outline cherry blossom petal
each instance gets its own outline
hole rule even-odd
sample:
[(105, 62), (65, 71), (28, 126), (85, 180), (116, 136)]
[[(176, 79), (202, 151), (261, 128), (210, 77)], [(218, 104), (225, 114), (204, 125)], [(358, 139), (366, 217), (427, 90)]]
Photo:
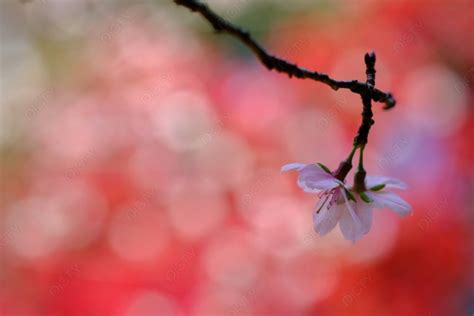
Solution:
[(354, 242), (361, 238), (362, 235), (360, 221), (358, 222), (354, 221), (353, 217), (352, 217), (350, 212), (343, 212), (339, 222), (340, 231), (341, 231), (345, 239), (350, 240)]
[(344, 184), (343, 183), (317, 165), (312, 164), (306, 166), (300, 170), (300, 174), (298, 180), (298, 185), (306, 192), (318, 192), (326, 190), (330, 190), (339, 186)]
[(367, 203), (361, 200), (357, 199), (356, 208), (355, 206), (355, 211), (361, 221), (363, 229), (363, 234), (367, 234), (370, 231), (372, 223), (372, 213), (373, 205), (369, 203)]
[(378, 185), (384, 184), (387, 188), (406, 189), (407, 185), (403, 182), (400, 180), (394, 178), (383, 176), (367, 176), (365, 180), (366, 187), (369, 188), (369, 189)]
[[(334, 228), (338, 222), (341, 215), (345, 208), (345, 204), (334, 204), (328, 208), (331, 198), (326, 199), (322, 198), (316, 205), (316, 210), (313, 215), (314, 230), (320, 235), (323, 236), (330, 232)], [(319, 213), (315, 212), (319, 209)]]
[(412, 209), (410, 205), (398, 195), (392, 192), (385, 192), (366, 192), (367, 194), (373, 201), (374, 206), (378, 208), (382, 208), (386, 207), (391, 209), (400, 215), (404, 216), (410, 213)]
[(342, 215), (339, 221), (339, 227), (343, 236), (348, 240), (355, 242), (361, 238), (367, 230), (359, 217), (354, 210), (351, 204), (355, 204), (353, 201), (349, 202), (347, 199), (346, 194), (343, 194), (346, 204), (348, 212), (342, 212)]
[(290, 163), (285, 165), (281, 168), (281, 172), (287, 172), (293, 170), (300, 170), (304, 168), (308, 164), (296, 163)]

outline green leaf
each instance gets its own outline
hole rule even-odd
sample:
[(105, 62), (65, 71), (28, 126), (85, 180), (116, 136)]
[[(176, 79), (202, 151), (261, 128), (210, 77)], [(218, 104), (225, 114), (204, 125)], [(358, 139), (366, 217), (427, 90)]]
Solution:
[(383, 187), (384, 189), (386, 185), (384, 184), (381, 184), (374, 186), (369, 189), (372, 191), (379, 191), (383, 189)]
[(369, 203), (373, 202), (373, 201), (365, 192), (361, 192), (360, 194), (359, 192), (359, 195), (364, 202)]
[(321, 163), (317, 163), (317, 165), (318, 165), (325, 171), (330, 174), (332, 174), (329, 168)]
[(347, 195), (349, 200), (357, 201), (356, 200), (354, 196), (348, 189), (344, 188), (344, 190), (346, 194)]

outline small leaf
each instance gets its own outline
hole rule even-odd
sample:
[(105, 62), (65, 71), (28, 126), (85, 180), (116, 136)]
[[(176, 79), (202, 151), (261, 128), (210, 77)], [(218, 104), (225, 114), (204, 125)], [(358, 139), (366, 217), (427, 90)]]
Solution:
[(376, 191), (374, 192), (378, 191), (383, 190), (381, 189), (385, 188), (386, 185), (384, 184), (381, 184), (374, 186), (369, 189), (372, 191)]
[(344, 190), (346, 194), (347, 195), (349, 200), (353, 200), (355, 202), (356, 200), (354, 196), (350, 191), (345, 188), (344, 189)]
[(317, 165), (318, 165), (325, 171), (330, 174), (332, 174), (329, 168), (321, 163), (317, 163)]
[(373, 201), (365, 192), (361, 192), (360, 194), (359, 192), (359, 195), (364, 202), (369, 203), (373, 202)]

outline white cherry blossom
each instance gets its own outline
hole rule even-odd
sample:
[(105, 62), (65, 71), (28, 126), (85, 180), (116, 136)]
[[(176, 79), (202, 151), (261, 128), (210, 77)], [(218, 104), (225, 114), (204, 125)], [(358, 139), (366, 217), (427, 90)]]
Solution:
[(372, 219), (372, 206), (364, 202), (350, 192), (343, 182), (339, 180), (320, 164), (310, 164), (292, 163), (282, 167), (283, 172), (294, 170), (299, 171), (298, 184), (305, 192), (313, 193), (317, 193), (320, 199), (315, 208), (313, 218), (313, 222), (315, 231), (322, 236), (326, 235), (339, 223), (340, 230), (345, 238), (354, 242), (359, 239), (370, 230)]
[(319, 235), (323, 236), (332, 231), (339, 223), (339, 227), (345, 239), (355, 242), (370, 231), (372, 223), (372, 210), (375, 208), (389, 208), (403, 216), (411, 212), (411, 206), (398, 195), (384, 189), (405, 189), (406, 185), (402, 181), (392, 178), (380, 176), (367, 176), (365, 180), (365, 185), (367, 190), (358, 194), (346, 186), (345, 183), (335, 177), (327, 168), (320, 164), (311, 164), (291, 163), (282, 167), (282, 172), (294, 170), (299, 171), (298, 182), (298, 186), (306, 192), (318, 194), (319, 200), (315, 207), (313, 218), (314, 229)]

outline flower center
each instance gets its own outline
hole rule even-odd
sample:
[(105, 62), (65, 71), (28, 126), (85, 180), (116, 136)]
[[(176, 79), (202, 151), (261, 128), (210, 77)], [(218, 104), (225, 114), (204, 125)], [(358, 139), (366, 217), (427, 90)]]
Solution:
[[(333, 189), (321, 192), (319, 195), (320, 199), (324, 199), (324, 200), (319, 208), (316, 212), (318, 214), (324, 206), (325, 204), (327, 209), (330, 209), (332, 206), (337, 200), (339, 196), (339, 192), (338, 188), (333, 188)], [(328, 201), (329, 199), (329, 203)]]

